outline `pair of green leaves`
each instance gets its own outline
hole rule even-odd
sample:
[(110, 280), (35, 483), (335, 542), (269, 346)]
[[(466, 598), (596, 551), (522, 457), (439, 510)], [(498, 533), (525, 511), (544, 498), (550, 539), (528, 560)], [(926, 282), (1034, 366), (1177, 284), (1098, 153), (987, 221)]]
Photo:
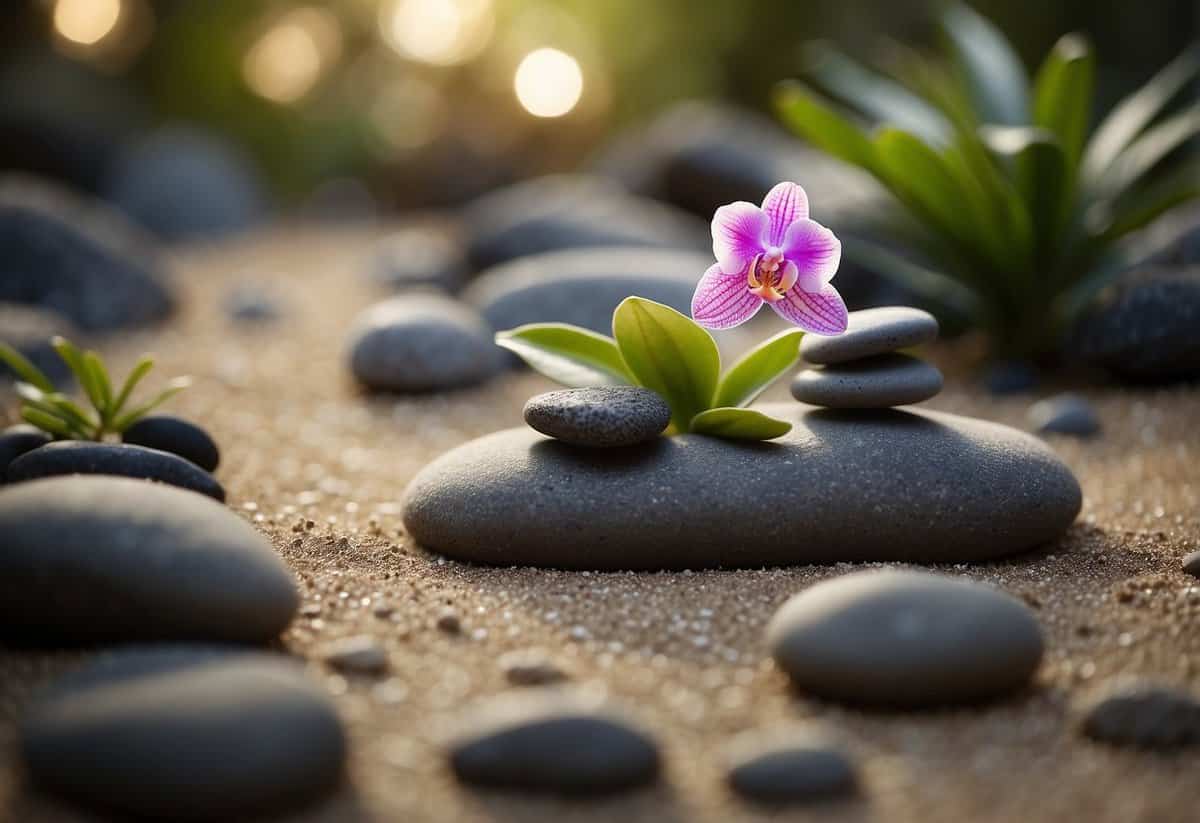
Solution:
[(629, 297), (614, 310), (612, 338), (579, 327), (556, 323), (527, 325), (495, 335), (497, 344), (517, 354), (538, 372), (568, 387), (622, 384), (643, 386), (660, 394), (672, 409), (672, 428), (678, 432), (693, 432), (732, 439), (765, 440), (783, 436), (792, 425), (744, 407), (797, 362), (801, 331), (793, 329), (778, 334), (754, 348), (722, 375), (719, 351), (710, 334), (686, 316), (665, 305), (637, 297)]
[(87, 440), (102, 440), (107, 433), (120, 434), (191, 383), (188, 378), (178, 378), (169, 382), (163, 390), (150, 400), (131, 409), (127, 408), (136, 387), (153, 367), (153, 358), (143, 355), (119, 388), (115, 386), (98, 354), (91, 350), (83, 351), (64, 338), (56, 336), (51, 344), (75, 377), (91, 405), (91, 410), (85, 409), (57, 390), (47, 376), (14, 348), (0, 341), (0, 359), (19, 377), (15, 388), (22, 401), (21, 417), (27, 422), (59, 438)]

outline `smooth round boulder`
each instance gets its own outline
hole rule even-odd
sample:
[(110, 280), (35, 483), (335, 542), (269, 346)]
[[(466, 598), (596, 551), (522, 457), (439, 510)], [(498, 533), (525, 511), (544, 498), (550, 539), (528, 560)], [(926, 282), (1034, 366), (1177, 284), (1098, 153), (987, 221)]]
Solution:
[(577, 795), (613, 793), (654, 782), (661, 766), (656, 743), (645, 733), (613, 713), (562, 696), (522, 695), (499, 698), (481, 707), (464, 721), (464, 729), (448, 745), (451, 769), (460, 781), (477, 786), (537, 793)]
[(816, 735), (805, 735), (795, 741), (760, 741), (750, 739), (735, 741), (727, 772), (727, 781), (737, 794), (760, 803), (776, 805), (804, 803), (854, 795), (858, 787), (857, 769), (848, 754), (835, 744)]
[(0, 435), (0, 486), (5, 482), (7, 470), (12, 461), (32, 450), (46, 445), (51, 442), (51, 438), (44, 432), (31, 425), (25, 424), (18, 424), (7, 428)]
[(11, 462), (5, 474), (9, 483), (18, 483), (46, 477), (69, 475), (107, 475), (153, 481), (200, 493), (219, 501), (225, 501), (225, 489), (207, 471), (175, 454), (138, 445), (81, 441), (57, 441), (27, 453)]
[(494, 344), (491, 330), (482, 318), (458, 301), (432, 294), (408, 294), (379, 303), (366, 310), (355, 321), (348, 348), (351, 371), (357, 380), (368, 389), (404, 393), (423, 393), (443, 391), (475, 385), (491, 377), (501, 366), (501, 352)]
[(601, 448), (623, 447), (645, 442), (659, 436), (670, 423), (671, 409), (659, 394), (649, 389), (629, 386), (607, 386), (603, 387), (568, 389), (549, 392), (531, 398), (524, 406), (524, 419), (529, 426), (541, 433), (571, 445)]
[(802, 359), (809, 363), (827, 365), (843, 363), (914, 347), (936, 340), (939, 329), (936, 319), (929, 313), (919, 309), (901, 306), (889, 306), (850, 312), (846, 332), (833, 336), (807, 335), (801, 340), (800, 351)]
[(1082, 699), (1077, 710), (1080, 731), (1087, 737), (1107, 744), (1147, 749), (1165, 749), (1200, 744), (1200, 699), (1185, 689), (1135, 677), (1123, 677), (1101, 685)]
[(277, 655), (182, 649), (159, 649), (118, 654), (64, 678), (33, 701), (20, 724), (20, 746), (32, 783), (39, 789), (108, 815), (169, 820), (229, 820), (275, 813), (295, 807), (335, 787), (341, 779), (348, 746), (336, 711), (321, 689), (306, 678), (300, 666)]
[(210, 499), (169, 486), (116, 477), (77, 476), (42, 479), (0, 489), (0, 534), (5, 535), (0, 556), (0, 633), (19, 642), (121, 642), (141, 640), (189, 640), (244, 643), (270, 642), (287, 627), (300, 602), (291, 573), (263, 536), (236, 514)]
[(791, 385), (791, 394), (802, 402), (823, 407), (841, 409), (873, 409), (915, 404), (936, 396), (944, 386), (941, 372), (933, 365), (913, 357), (892, 353), (836, 365), (803, 370), (794, 379)]
[(821, 582), (792, 597), (775, 613), (767, 629), (767, 641), (776, 662), (800, 691), (833, 701), (910, 708), (979, 702), (1009, 694), (1028, 685), (1040, 662), (1044, 646), (1041, 627), (1026, 605), (1001, 591), (979, 583), (922, 572), (890, 570), (857, 572)]
[(213, 472), (219, 466), (220, 456), (218, 446), (208, 432), (199, 426), (181, 418), (169, 415), (152, 415), (139, 420), (126, 430), (122, 436), (123, 442), (171, 453), (190, 461), (206, 471)]
[(1069, 468), (1037, 437), (995, 423), (925, 410), (836, 411), (786, 403), (759, 406), (765, 414), (793, 423), (792, 431), (768, 443), (748, 443), (690, 434), (662, 438), (624, 449), (584, 450), (553, 441), (525, 427), (498, 432), (464, 444), (433, 461), (412, 479), (403, 499), (402, 514), (408, 534), (423, 547), (461, 560), (489, 564), (585, 569), (684, 569), (872, 561), (971, 563), (1016, 554), (1060, 537), (1080, 512), (1082, 494)]

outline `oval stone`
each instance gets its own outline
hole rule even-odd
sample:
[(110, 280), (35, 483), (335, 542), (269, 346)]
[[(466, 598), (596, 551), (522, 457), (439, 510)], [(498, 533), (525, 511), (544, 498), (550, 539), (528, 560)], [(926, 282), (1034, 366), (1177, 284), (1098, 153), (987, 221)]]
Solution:
[(153, 481), (197, 492), (219, 501), (225, 501), (225, 489), (207, 471), (175, 454), (137, 445), (78, 441), (59, 441), (36, 449), (14, 460), (7, 469), (7, 481), (14, 483), (61, 475), (107, 475)]
[(588, 447), (617, 447), (633, 445), (655, 438), (666, 429), (670, 421), (670, 408), (656, 392), (641, 387), (621, 386), (555, 390), (532, 398), (524, 406), (524, 420), (535, 430), (566, 443)]
[(220, 458), (218, 446), (206, 430), (191, 422), (171, 415), (152, 415), (139, 420), (123, 433), (122, 440), (127, 443), (172, 453), (190, 461), (208, 472), (216, 471)]
[(167, 820), (204, 820), (239, 819), (287, 810), (334, 787), (341, 779), (347, 746), (337, 713), (321, 689), (307, 679), (299, 666), (276, 655), (166, 649), (120, 654), (67, 677), (33, 702), (21, 723), (21, 746), (30, 776), (36, 787), (108, 814)]
[(60, 477), (9, 486), (0, 491), (0, 534), (4, 534), (4, 550), (0, 554), (0, 633), (19, 641), (84, 642), (151, 640), (194, 640), (260, 643), (274, 639), (287, 626), (300, 603), (291, 574), (265, 538), (237, 515), (210, 499), (169, 486), (113, 477)]
[(46, 445), (51, 442), (51, 438), (46, 434), (32, 425), (24, 424), (19, 424), (6, 428), (0, 435), (0, 486), (4, 483), (7, 470), (12, 461), (28, 452)]
[(815, 735), (805, 735), (806, 739), (785, 742), (781, 740), (769, 743), (740, 741), (731, 755), (727, 778), (732, 789), (742, 796), (761, 803), (782, 804), (809, 802), (852, 795), (856, 792), (858, 784), (857, 771), (853, 760), (838, 746)]
[(874, 409), (918, 403), (936, 396), (942, 390), (943, 380), (941, 372), (933, 365), (913, 357), (892, 353), (847, 363), (800, 371), (791, 384), (791, 394), (802, 402), (829, 408), (850, 409)]
[(925, 410), (842, 411), (814, 409), (790, 403), (761, 405), (762, 412), (793, 423), (793, 431), (769, 443), (747, 443), (687, 434), (618, 450), (581, 450), (545, 438), (526, 428), (497, 432), (458, 447), (432, 462), (412, 480), (402, 505), (408, 534), (428, 549), (467, 561), (582, 569), (684, 569), (865, 561), (954, 562), (981, 561), (1018, 553), (1061, 536), (1081, 509), (1081, 490), (1073, 474), (1039, 438), (999, 424)]
[(890, 306), (850, 312), (847, 329), (844, 333), (834, 336), (807, 335), (801, 340), (800, 353), (805, 361), (816, 364), (836, 364), (892, 352), (932, 342), (937, 338), (939, 328), (936, 319), (929, 313), (919, 309), (901, 306)]
[(1026, 686), (1040, 662), (1043, 651), (1042, 629), (1026, 605), (999, 590), (982, 584), (921, 572), (888, 570), (858, 572), (818, 583), (791, 598), (774, 614), (766, 633), (774, 659), (801, 691), (831, 700), (900, 707), (921, 707), (979, 701), (997, 697)]
[(1101, 432), (1101, 424), (1095, 409), (1087, 399), (1077, 394), (1064, 393), (1047, 398), (1037, 402), (1029, 409), (1028, 418), (1034, 430), (1042, 434), (1059, 434), (1085, 438), (1093, 437)]
[(1104, 684), (1082, 699), (1078, 710), (1080, 731), (1089, 738), (1114, 745), (1153, 749), (1169, 749), (1181, 746), (1200, 744), (1200, 701), (1194, 693), (1170, 684), (1128, 676)]

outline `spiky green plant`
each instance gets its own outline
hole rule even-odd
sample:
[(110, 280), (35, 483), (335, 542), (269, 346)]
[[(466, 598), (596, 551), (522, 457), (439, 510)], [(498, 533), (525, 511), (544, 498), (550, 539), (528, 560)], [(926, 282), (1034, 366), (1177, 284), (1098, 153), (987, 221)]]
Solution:
[(57, 390), (49, 378), (13, 347), (0, 341), (0, 358), (17, 376), (16, 391), (21, 399), (21, 418), (56, 438), (101, 441), (109, 435), (118, 435), (190, 384), (190, 378), (183, 377), (170, 380), (164, 389), (148, 401), (129, 408), (133, 392), (155, 363), (149, 355), (142, 356), (118, 389), (96, 351), (83, 351), (61, 336), (52, 340), (53, 347), (75, 377), (92, 408), (87, 409)]
[[(1072, 33), (1059, 40), (1031, 80), (1003, 33), (963, 4), (952, 4), (940, 16), (950, 59), (930, 58), (894, 43), (885, 68), (867, 68), (831, 47), (814, 43), (805, 81), (788, 81), (777, 89), (776, 107), (788, 126), (819, 149), (868, 172), (890, 192), (903, 208), (889, 219), (890, 249), (858, 238), (844, 243), (845, 258), (899, 279), (934, 302), (962, 314), (988, 332), (996, 355), (1031, 356), (1054, 351), (1066, 326), (1098, 291), (1130, 262), (1120, 241), (1175, 207), (1200, 196), (1200, 163), (1174, 162), (1200, 130), (1200, 104), (1193, 103), (1168, 117), (1166, 112), (1200, 72), (1200, 47), (1190, 48), (1114, 109), (1090, 132), (1095, 65), (1093, 49), (1084, 37)], [(927, 265), (895, 251), (912, 248)]]

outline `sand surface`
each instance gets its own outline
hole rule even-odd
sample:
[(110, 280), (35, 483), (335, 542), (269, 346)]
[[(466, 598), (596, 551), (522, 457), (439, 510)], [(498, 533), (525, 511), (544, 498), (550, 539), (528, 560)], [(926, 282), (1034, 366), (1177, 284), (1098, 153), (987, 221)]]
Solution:
[[(1089, 689), (1117, 673), (1141, 673), (1200, 689), (1200, 582), (1180, 572), (1180, 557), (1200, 547), (1200, 399), (1197, 389), (1083, 388), (1098, 408), (1106, 433), (1093, 442), (1056, 439), (1052, 445), (1078, 474), (1086, 497), (1080, 519), (1061, 542), (1010, 561), (979, 566), (942, 566), (938, 570), (993, 583), (1031, 603), (1046, 631), (1048, 650), (1033, 690), (986, 707), (913, 714), (863, 713), (795, 695), (764, 651), (762, 628), (781, 601), (817, 580), (851, 571), (851, 566), (660, 574), (605, 574), (472, 567), (426, 554), (405, 537), (398, 502), (411, 476), (437, 454), (477, 435), (519, 424), (523, 400), (551, 385), (535, 375), (511, 374), (479, 389), (422, 398), (366, 398), (356, 391), (343, 364), (344, 335), (351, 316), (378, 296), (363, 275), (371, 248), (369, 231), (281, 231), (220, 248), (189, 252), (177, 265), (186, 306), (167, 328), (110, 340), (104, 348), (122, 372), (142, 350), (160, 355), (159, 377), (188, 372), (198, 381), (169, 408), (206, 424), (223, 447), (222, 479), (232, 508), (264, 531), (294, 570), (304, 598), (302, 612), (282, 639), (282, 650), (301, 656), (337, 703), (353, 740), (349, 777), (342, 792), (288, 820), (497, 821), (619, 820), (623, 823), (778, 819), (856, 821), (1181, 821), (1197, 819), (1196, 782), (1200, 753), (1162, 755), (1112, 749), (1085, 741), (1075, 731), (1072, 703)], [(530, 799), (463, 789), (449, 775), (437, 742), (474, 701), (509, 690), (497, 661), (502, 652), (545, 648), (581, 689), (604, 694), (626, 706), (662, 743), (667, 769), (658, 787), (609, 800), (582, 802)], [(723, 785), (723, 756), (733, 735), (750, 730), (777, 730), (817, 722), (844, 740), (864, 770), (864, 798), (774, 816), (736, 800)], [(15, 721), (31, 690), (84, 659), (86, 652), (0, 651), (0, 819), (18, 821), (90, 819), (26, 789), (15, 750)], [(945, 343), (931, 357), (947, 367), (947, 389), (927, 406), (1023, 426), (1028, 398), (991, 399), (975, 387)], [(392, 672), (384, 677), (343, 677), (318, 662), (323, 646), (337, 637), (369, 633), (388, 648)], [(277, 324), (239, 330), (221, 306), (237, 282), (265, 283), (283, 301), (285, 316)], [(460, 614), (464, 631), (455, 637), (433, 626), (446, 606)]]

